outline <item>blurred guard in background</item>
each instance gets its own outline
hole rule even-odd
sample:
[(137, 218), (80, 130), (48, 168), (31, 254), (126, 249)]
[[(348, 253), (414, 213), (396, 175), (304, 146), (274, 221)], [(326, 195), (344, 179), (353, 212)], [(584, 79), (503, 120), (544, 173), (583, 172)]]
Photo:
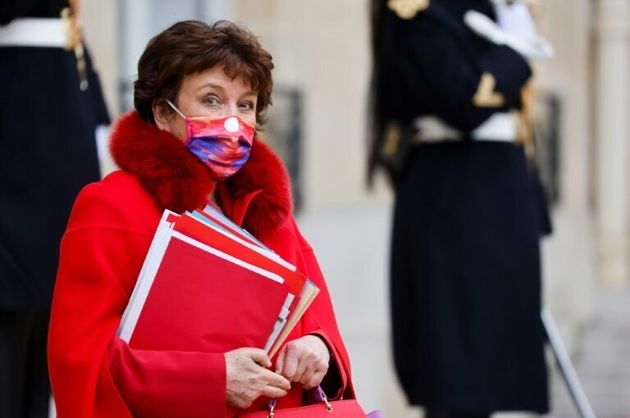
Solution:
[(77, 6), (61, 0), (3, 0), (0, 4), (0, 416), (4, 418), (25, 417), (47, 417), (50, 393), (46, 362), (46, 339), (53, 285), (57, 267), (60, 238), (65, 228), (72, 204), (81, 186), (100, 178), (95, 137), (96, 127), (109, 121), (99, 84), (81, 40), (74, 14)]
[(535, 411), (543, 414), (548, 409), (547, 376), (543, 350), (544, 334), (540, 318), (541, 294), (539, 239), (543, 228), (539, 202), (526, 153), (530, 139), (525, 119), (531, 72), (528, 58), (551, 56), (551, 46), (538, 36), (526, 7), (522, 3), (481, 0), (373, 0), (373, 30), (372, 141), (369, 162), (370, 178), (379, 166), (390, 173), (396, 194), (391, 255), (391, 302), (395, 369), (410, 404), (424, 406), (428, 417), (487, 417), (494, 411)]

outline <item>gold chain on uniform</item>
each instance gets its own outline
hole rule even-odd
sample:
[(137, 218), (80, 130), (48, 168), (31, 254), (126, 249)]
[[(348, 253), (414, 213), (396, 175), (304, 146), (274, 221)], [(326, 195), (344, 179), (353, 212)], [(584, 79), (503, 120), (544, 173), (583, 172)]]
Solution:
[(88, 87), (88, 81), (86, 69), (85, 51), (84, 50), (82, 40), (82, 36), (76, 16), (71, 7), (66, 7), (61, 12), (61, 17), (64, 23), (66, 34), (66, 43), (64, 47), (66, 51), (74, 51), (80, 83), (79, 86), (81, 91), (86, 91)]

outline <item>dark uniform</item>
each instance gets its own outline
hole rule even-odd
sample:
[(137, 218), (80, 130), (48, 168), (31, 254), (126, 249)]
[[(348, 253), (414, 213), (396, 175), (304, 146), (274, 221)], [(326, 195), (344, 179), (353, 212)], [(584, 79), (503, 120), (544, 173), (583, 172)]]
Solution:
[[(410, 404), (426, 406), (431, 416), (483, 416), (495, 411), (526, 410), (544, 413), (548, 408), (547, 376), (543, 350), (544, 334), (540, 319), (541, 295), (539, 240), (541, 228), (537, 199), (523, 146), (515, 142), (473, 140), (470, 133), (496, 113), (504, 113), (521, 108), (521, 92), (532, 73), (525, 58), (506, 46), (498, 46), (474, 34), (464, 23), (463, 14), (472, 8), (494, 19), (494, 10), (489, 0), (374, 0), (374, 71), (373, 86), (374, 132), (371, 167), (385, 166), (393, 176), (396, 196), (391, 254), (391, 300), (395, 369)], [(460, 140), (412, 143), (422, 132), (415, 132), (414, 120), (426, 116), (436, 117), (461, 134)], [(466, 411), (473, 415), (441, 412), (436, 411)]]
[[(98, 81), (87, 56), (85, 73), (88, 83), (84, 91), (80, 87), (80, 76), (74, 52), (60, 47), (0, 46), (0, 417), (48, 417), (49, 389), (46, 362), (46, 338), (51, 300), (58, 259), (59, 245), (76, 194), (86, 183), (100, 179), (95, 139), (95, 126), (110, 123)], [(0, 25), (5, 25), (17, 18), (26, 17), (59, 18), (62, 9), (68, 7), (68, 2), (59, 0), (13, 0), (0, 2)]]

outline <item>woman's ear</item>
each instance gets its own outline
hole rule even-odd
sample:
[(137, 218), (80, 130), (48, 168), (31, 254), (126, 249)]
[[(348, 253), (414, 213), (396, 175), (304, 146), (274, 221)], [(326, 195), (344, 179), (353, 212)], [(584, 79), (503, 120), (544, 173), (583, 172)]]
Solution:
[(164, 106), (162, 102), (158, 101), (155, 101), (152, 106), (152, 111), (154, 116), (154, 120), (157, 127), (161, 130), (171, 133), (171, 120), (174, 115), (172, 111)]

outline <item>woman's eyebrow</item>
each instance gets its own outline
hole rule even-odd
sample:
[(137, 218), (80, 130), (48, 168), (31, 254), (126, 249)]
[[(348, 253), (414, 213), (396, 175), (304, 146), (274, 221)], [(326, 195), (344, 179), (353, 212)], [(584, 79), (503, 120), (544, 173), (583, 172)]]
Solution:
[(203, 84), (197, 88), (198, 91), (208, 87), (218, 90), (222, 93), (226, 92), (225, 91), (224, 87), (218, 84), (212, 82), (208, 82)]
[(253, 91), (250, 91), (246, 92), (241, 95), (241, 98), (246, 97), (253, 96), (257, 96), (258, 94), (258, 92), (251, 90)]
[[(207, 82), (198, 87), (197, 90), (198, 91), (202, 90), (208, 87), (212, 88), (219, 91), (221, 94), (225, 93), (225, 89), (222, 85), (211, 82)], [(252, 90), (242, 94), (240, 97), (243, 98), (241, 97), (257, 96), (258, 92)]]

